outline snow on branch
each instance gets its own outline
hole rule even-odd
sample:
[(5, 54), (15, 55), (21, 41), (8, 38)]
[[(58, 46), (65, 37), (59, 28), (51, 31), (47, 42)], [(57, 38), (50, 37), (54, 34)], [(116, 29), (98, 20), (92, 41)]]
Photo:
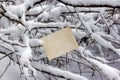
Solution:
[[(4, 59), (5, 57), (9, 57), (12, 61), (18, 64), (21, 69), (21, 74), (23, 71), (25, 78), (29, 80), (31, 76), (37, 78), (38, 78), (39, 75), (37, 76), (36, 72), (44, 73), (40, 75), (40, 76), (42, 75), (51, 79), (52, 80), (51, 76), (57, 79), (54, 80), (62, 79), (60, 78), (62, 78), (66, 80), (89, 80), (81, 75), (84, 75), (89, 78), (86, 74), (86, 73), (91, 75), (92, 73), (93, 77), (92, 80), (97, 76), (96, 70), (99, 72), (101, 77), (104, 75), (109, 79), (112, 80), (119, 80), (120, 78), (120, 71), (108, 65), (110, 64), (120, 62), (119, 56), (115, 57), (110, 55), (113, 52), (107, 52), (108, 49), (113, 51), (120, 55), (120, 50), (119, 48), (120, 44), (115, 45), (112, 41), (116, 41), (116, 43), (119, 43), (120, 38), (119, 33), (119, 27), (115, 24), (116, 20), (119, 25), (119, 14), (115, 15), (114, 14), (114, 8), (119, 7), (120, 9), (120, 1), (118, 0), (23, 0), (19, 3), (20, 2), (16, 0), (14, 4), (9, 4), (5, 3), (0, 5), (0, 54), (1, 54), (5, 55), (1, 57), (0, 60)], [(47, 35), (60, 29), (65, 27), (66, 26), (72, 27), (71, 28), (73, 33), (80, 46), (78, 52), (80, 53), (78, 53), (74, 51), (69, 54), (68, 56), (68, 54), (61, 56), (64, 58), (57, 58), (52, 61), (48, 61), (43, 46), (43, 42), (39, 39)], [(106, 27), (110, 28), (110, 33), (107, 33)], [(57, 68), (52, 67), (52, 65), (61, 68), (66, 70), (62, 70)], [(112, 26), (112, 22), (115, 25), (115, 26)], [(104, 12), (101, 15), (100, 12)], [(103, 51), (103, 47), (105, 47), (104, 49)], [(113, 54), (111, 55), (115, 55), (117, 54)], [(84, 64), (82, 63), (87, 62)], [(74, 72), (75, 70), (75, 73), (71, 73)], [(117, 60), (112, 60), (115, 59)], [(51, 65), (46, 65), (49, 64)], [(88, 67), (85, 66), (87, 65)], [(70, 68), (73, 67), (72, 69)], [(93, 68), (92, 70), (90, 69)], [(114, 73), (113, 75), (111, 74)], [(42, 79), (41, 77), (39, 78)]]
[(110, 7), (119, 8), (120, 6), (120, 0), (83, 0), (85, 1), (81, 0), (56, 0), (67, 5), (73, 6), (76, 7)]
[(47, 23), (37, 22), (31, 21), (27, 21), (26, 23), (26, 27), (27, 26), (29, 30), (31, 30), (35, 28), (42, 28), (40, 27), (44, 28), (49, 27), (55, 28), (53, 27), (57, 28), (55, 27), (62, 28), (69, 25), (69, 23), (67, 22), (51, 22)]
[[(91, 51), (87, 50), (81, 46), (77, 49), (79, 51), (83, 59), (84, 59), (90, 64), (96, 68), (100, 73), (101, 74), (102, 74), (110, 80), (119, 80), (120, 78), (120, 71), (117, 69), (113, 67), (106, 65), (108, 64), (102, 63), (100, 60), (99, 62), (100, 58), (97, 59), (97, 57), (95, 58), (93, 58), (93, 55), (86, 56), (86, 54), (92, 54)], [(100, 59), (103, 61), (104, 61), (104, 60)], [(107, 61), (105, 61), (105, 62), (106, 62)]]
[(0, 4), (0, 8), (1, 6), (0, 10), (0, 14), (1, 14), (7, 18), (12, 21), (14, 21), (23, 25), (25, 25), (21, 22), (20, 18), (22, 17), (23, 13), (27, 11), (29, 8), (33, 6), (33, 4), (36, 4), (34, 3), (45, 1), (43, 0), (30, 0), (32, 1), (27, 0), (25, 1), (24, 2), (24, 3), (17, 5), (11, 5), (7, 6), (4, 4)]
[[(63, 78), (69, 80), (69, 79), (72, 80), (70, 79), (75, 80), (88, 80), (88, 79), (84, 77), (77, 74), (72, 73), (68, 71), (64, 71), (57, 68), (52, 67), (48, 65), (43, 65), (42, 63), (39, 67), (39, 65), (34, 65), (34, 67), (35, 69), (44, 73), (46, 73), (50, 75), (57, 76), (55, 77)], [(46, 68), (46, 66), (47, 66), (47, 67)]]
[(27, 47), (25, 45), (20, 43), (17, 41), (6, 40), (6, 39), (0, 37), (0, 40), (7, 43), (11, 45), (15, 45), (23, 47)]
[(21, 21), (19, 20), (18, 16), (14, 14), (10, 11), (4, 8), (6, 7), (3, 5), (1, 5), (1, 9), (0, 14), (12, 21), (14, 21), (23, 25)]
[(39, 39), (30, 39), (30, 46), (33, 47), (39, 46), (43, 46), (43, 41)]
[(120, 54), (120, 49), (117, 49), (111, 44), (112, 43), (102, 38), (99, 34), (95, 33), (94, 32), (91, 36), (94, 40), (95, 38), (95, 42), (96, 40), (100, 45), (112, 50), (118, 54), (119, 56)]
[(110, 80), (120, 80), (120, 71), (117, 69), (107, 65), (108, 64), (104, 64), (98, 61), (93, 59), (87, 58), (87, 60), (88, 60), (98, 67), (103, 74), (105, 76)]
[[(30, 76), (28, 72), (29, 70), (29, 69), (33, 71), (34, 71), (34, 75), (37, 75), (35, 74), (37, 70), (39, 73), (39, 71), (45, 73), (49, 75), (56, 76), (56, 77), (65, 79), (70, 80), (68, 79), (72, 80), (70, 79), (75, 80), (88, 80), (88, 79), (80, 75), (73, 73), (71, 73), (71, 72), (59, 69), (46, 64), (39, 64), (39, 65), (34, 62), (32, 62), (31, 65), (28, 63), (28, 68), (24, 66), (23, 69), (24, 74), (27, 79), (29, 79), (29, 75)], [(5, 53), (3, 53), (4, 55), (9, 57), (13, 62), (15, 60), (11, 57), (10, 57)], [(18, 65), (21, 65), (19, 62), (15, 61)], [(25, 55), (27, 54), (22, 54)]]

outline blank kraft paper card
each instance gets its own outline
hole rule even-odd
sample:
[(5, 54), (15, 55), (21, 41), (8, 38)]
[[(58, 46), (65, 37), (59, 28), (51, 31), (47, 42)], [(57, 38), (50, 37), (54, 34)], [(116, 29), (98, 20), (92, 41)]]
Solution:
[(65, 28), (61, 30), (55, 32), (51, 34), (46, 36), (47, 37), (42, 38), (43, 42), (43, 46), (45, 49), (45, 51), (49, 60), (51, 60), (52, 59), (60, 56), (67, 53), (68, 52), (69, 52), (77, 48), (78, 48), (78, 43), (77, 43), (73, 34), (70, 28), (68, 27), (66, 28)]

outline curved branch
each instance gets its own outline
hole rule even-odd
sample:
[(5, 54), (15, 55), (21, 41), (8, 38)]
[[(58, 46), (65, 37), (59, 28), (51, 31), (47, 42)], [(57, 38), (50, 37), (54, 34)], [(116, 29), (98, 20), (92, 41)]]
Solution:
[[(33, 68), (34, 68), (38, 71), (48, 74), (54, 76), (68, 80), (72, 80), (70, 79), (75, 80), (88, 80), (88, 79), (84, 77), (74, 73), (72, 73), (68, 71), (61, 70), (57, 68), (55, 68), (51, 66), (43, 64), (37, 65), (36, 66), (33, 62), (32, 65), (33, 63)], [(20, 65), (20, 63), (14, 60), (12, 57), (8, 56), (10, 59), (10, 60), (15, 61), (16, 64)], [(5, 53), (1, 53), (6, 56), (8, 55)], [(47, 67), (46, 68), (46, 66), (47, 66)]]
[(2, 5), (0, 6), (2, 9), (2, 11), (0, 13), (1, 15), (12, 21), (14, 21), (18, 23), (19, 23), (24, 26), (24, 24), (19, 20), (12, 18), (11, 17), (6, 15), (5, 12), (6, 14), (7, 10), (6, 11)]
[(73, 0), (75, 1), (69, 0), (56, 0), (58, 1), (66, 5), (67, 5), (75, 7), (109, 7), (116, 8), (120, 8), (120, 1), (118, 0)]
[(26, 47), (26, 46), (18, 42), (9, 40), (6, 40), (0, 37), (0, 40), (6, 43), (13, 45), (21, 46), (22, 47)]
[[(37, 71), (42, 71), (40, 72), (46, 73), (50, 75), (55, 76), (61, 78), (63, 78), (67, 80), (88, 80), (88, 79), (84, 77), (77, 74), (76, 74), (66, 71), (61, 70), (57, 68), (52, 67), (48, 65), (45, 65), (41, 64), (38, 69), (37, 65), (34, 65), (34, 66)], [(46, 66), (47, 66), (47, 67), (46, 68)]]
[(33, 4), (34, 6), (41, 3), (42, 2), (47, 1), (45, 0), (42, 0), (38, 1)]

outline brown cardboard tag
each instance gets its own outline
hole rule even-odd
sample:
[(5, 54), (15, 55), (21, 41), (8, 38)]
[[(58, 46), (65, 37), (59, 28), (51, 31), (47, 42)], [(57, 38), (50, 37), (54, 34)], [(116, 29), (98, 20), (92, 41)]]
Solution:
[(60, 56), (67, 53), (68, 52), (69, 52), (77, 48), (78, 48), (78, 43), (77, 43), (73, 34), (70, 28), (68, 27), (61, 30), (57, 31), (56, 32), (49, 35), (43, 38), (42, 37), (43, 42), (43, 46), (45, 49), (45, 51), (49, 60), (51, 60), (52, 59)]

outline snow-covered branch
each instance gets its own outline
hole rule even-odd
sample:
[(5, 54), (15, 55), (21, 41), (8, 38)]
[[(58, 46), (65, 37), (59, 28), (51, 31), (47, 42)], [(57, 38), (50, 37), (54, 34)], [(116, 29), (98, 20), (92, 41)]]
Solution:
[[(120, 48), (120, 37), (119, 33), (120, 29), (119, 27), (120, 21), (120, 0), (10, 0), (14, 2), (10, 4), (9, 0), (5, 0), (3, 0), (7, 2), (0, 2), (0, 60), (8, 59), (16, 64), (18, 64), (21, 74), (23, 73), (25, 79), (30, 80), (32, 76), (36, 80), (42, 79), (47, 80), (59, 80), (63, 79), (68, 80), (89, 80), (87, 79), (94, 80), (97, 76), (97, 80), (103, 79), (104, 80), (108, 79), (111, 80), (120, 80), (120, 72), (117, 66), (120, 61)], [(45, 51), (43, 47), (43, 42), (41, 38), (67, 26), (70, 27), (77, 41), (80, 46), (79, 48), (64, 55), (60, 57), (54, 59), (50, 61), (47, 59)], [(0, 77), (3, 77), (4, 73), (8, 70), (10, 63), (9, 63), (2, 72)]]
[[(88, 80), (88, 79), (84, 77), (70, 72), (61, 70), (57, 68), (52, 67), (48, 65), (45, 65), (41, 64), (41, 66), (35, 65), (33, 66), (36, 67), (37, 70), (42, 72), (45, 73), (50, 74), (50, 75), (62, 78), (66, 79), (70, 80), (68, 79), (77, 80)], [(47, 68), (44, 67), (47, 66)]]
[(119, 8), (120, 6), (120, 1), (118, 0), (84, 0), (86, 1), (80, 0), (73, 0), (75, 1), (69, 0), (56, 0), (67, 5), (73, 6), (76, 7), (110, 7)]

